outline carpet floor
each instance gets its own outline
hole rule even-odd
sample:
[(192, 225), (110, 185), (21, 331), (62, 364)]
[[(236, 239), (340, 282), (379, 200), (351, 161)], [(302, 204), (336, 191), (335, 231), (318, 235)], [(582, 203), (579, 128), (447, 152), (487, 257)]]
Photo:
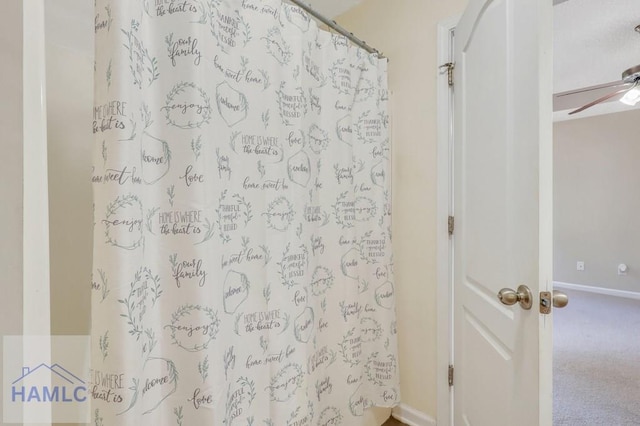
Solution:
[(554, 310), (554, 426), (623, 426), (640, 425), (640, 301), (576, 291), (567, 291), (570, 301), (567, 308)]

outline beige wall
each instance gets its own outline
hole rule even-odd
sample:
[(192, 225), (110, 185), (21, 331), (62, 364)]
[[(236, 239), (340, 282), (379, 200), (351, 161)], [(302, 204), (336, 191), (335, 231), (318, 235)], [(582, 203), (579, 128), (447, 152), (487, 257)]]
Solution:
[(436, 418), (436, 374), (447, 374), (436, 370), (437, 343), (436, 304), (437, 287), (436, 276), (436, 199), (437, 175), (436, 152), (437, 140), (436, 117), (437, 47), (437, 23), (448, 17), (461, 14), (467, 0), (434, 0), (430, 1), (412, 0), (369, 0), (341, 17), (337, 21), (389, 57), (389, 85), (392, 92), (391, 103), (393, 130), (393, 231), (395, 275), (396, 280), (402, 402), (432, 417)]
[(23, 167), (22, 130), (23, 124), (22, 103), (22, 2), (18, 0), (10, 0), (3, 4), (3, 11), (0, 15), (0, 95), (0, 124), (2, 159), (2, 167), (0, 167), (0, 221), (2, 232), (0, 240), (0, 270), (2, 274), (0, 309), (2, 316), (0, 323), (0, 335), (21, 334), (22, 316), (22, 271), (23, 189), (22, 184)]
[(89, 54), (76, 51), (48, 42), (46, 47), (47, 53), (47, 100), (50, 240), (51, 318), (51, 334), (85, 335), (90, 332), (90, 304), (92, 253), (92, 196), (90, 179), (91, 173), (93, 138), (92, 130), (93, 62)]
[[(2, 232), (0, 239), (0, 271), (2, 275), (0, 289), (2, 297), (0, 299), (0, 336), (22, 334), (23, 300), (22, 293), (23, 271), (23, 234), (23, 196), (22, 177), (23, 173), (22, 114), (22, 2), (18, 0), (3, 1), (0, 19), (0, 144), (2, 154), (2, 165), (0, 169), (0, 221)], [(2, 353), (0, 349), (0, 363), (2, 363)], [(3, 413), (0, 405), (0, 419)], [(4, 398), (1, 389), (0, 398)]]
[[(56, 26), (61, 24), (48, 8), (46, 18), (47, 127), (48, 151), (50, 267), (51, 335), (86, 335), (90, 333), (92, 250), (92, 230), (93, 217), (92, 206), (91, 175), (93, 136), (91, 127), (93, 98), (93, 61), (90, 53), (62, 46), (60, 37), (51, 33)], [(92, 37), (93, 33), (83, 32), (87, 28), (80, 27), (71, 29), (79, 36)], [(56, 425), (73, 426), (69, 424), (56, 423)], [(52, 0), (45, 4), (50, 8)]]
[[(640, 292), (640, 139), (638, 132), (639, 111), (625, 112), (554, 123), (554, 280), (571, 283)], [(618, 263), (625, 263), (629, 266), (628, 276), (618, 276), (617, 269)], [(585, 270), (581, 272), (576, 270), (576, 261), (585, 261)]]

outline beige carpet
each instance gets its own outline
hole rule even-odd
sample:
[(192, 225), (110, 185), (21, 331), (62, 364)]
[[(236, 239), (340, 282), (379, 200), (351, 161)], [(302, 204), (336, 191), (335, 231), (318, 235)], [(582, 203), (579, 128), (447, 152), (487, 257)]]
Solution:
[(554, 426), (623, 426), (640, 425), (640, 301), (582, 292), (568, 291), (571, 303), (564, 309), (556, 309), (554, 316)]

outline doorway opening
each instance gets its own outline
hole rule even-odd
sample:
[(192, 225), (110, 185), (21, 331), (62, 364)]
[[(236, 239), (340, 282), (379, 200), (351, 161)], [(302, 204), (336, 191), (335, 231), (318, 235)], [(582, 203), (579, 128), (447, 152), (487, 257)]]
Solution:
[[(576, 182), (569, 180), (563, 183), (565, 191), (572, 191), (582, 202), (567, 219), (583, 231), (573, 231), (577, 235), (593, 233), (595, 224), (580, 224), (585, 216), (593, 222), (595, 215), (602, 233), (608, 233), (614, 244), (623, 245), (623, 238), (632, 241), (622, 254), (611, 248), (598, 247), (602, 240), (580, 241), (573, 237), (575, 245), (584, 249), (596, 247), (601, 253), (592, 257), (569, 253), (559, 240), (561, 236), (557, 226), (554, 227), (554, 286), (569, 293), (571, 300), (568, 310), (556, 311), (554, 322), (557, 326), (554, 361), (556, 367), (566, 364), (564, 373), (572, 377), (563, 390), (554, 385), (554, 393), (559, 394), (554, 403), (554, 426), (581, 424), (640, 424), (640, 410), (625, 401), (625, 397), (636, 401), (639, 391), (632, 385), (639, 382), (629, 372), (637, 370), (630, 361), (619, 357), (622, 352), (635, 355), (640, 349), (633, 346), (637, 340), (632, 333), (640, 324), (632, 313), (640, 311), (639, 275), (640, 268), (630, 264), (640, 257), (639, 247), (640, 233), (631, 228), (638, 220), (617, 218), (616, 214), (622, 210), (633, 213), (639, 211), (640, 205), (626, 205), (627, 201), (640, 203), (638, 194), (637, 165), (640, 161), (640, 151), (637, 143), (633, 144), (636, 150), (625, 154), (619, 151), (612, 154), (617, 145), (611, 144), (623, 136), (613, 137), (614, 132), (630, 127), (640, 118), (640, 111), (623, 113), (626, 117), (601, 116), (588, 119), (598, 121), (612, 121), (610, 130), (598, 131), (595, 127), (576, 132), (572, 146), (563, 146), (566, 163), (555, 162), (554, 201), (554, 222), (558, 222), (558, 209), (565, 213), (568, 209), (558, 205), (560, 179), (558, 168), (572, 177), (591, 177), (591, 181), (583, 181), (584, 188), (580, 194)], [(438, 253), (438, 322), (439, 350), (438, 359), (438, 424), (452, 425), (452, 400), (446, 372), (453, 353), (451, 332), (452, 274), (451, 240), (444, 230), (452, 211), (452, 167), (445, 153), (451, 153), (452, 141), (450, 132), (453, 127), (449, 91), (444, 74), (438, 83), (438, 110), (446, 119), (439, 116)], [(585, 262), (584, 268), (587, 274), (597, 261), (607, 263), (609, 279), (596, 280), (596, 284), (576, 284), (582, 281), (576, 271), (578, 261)], [(452, 42), (456, 19), (441, 23), (439, 30), (439, 64), (450, 62), (448, 54)], [(609, 211), (601, 213), (584, 202), (595, 202), (592, 192), (597, 182), (601, 205), (609, 206)], [(593, 417), (583, 421), (576, 413), (589, 414), (589, 409), (600, 406), (599, 411), (608, 415), (606, 422)], [(586, 120), (575, 120), (574, 124), (554, 124), (554, 156), (558, 157), (558, 127), (578, 127), (577, 123)], [(600, 145), (600, 151), (585, 152), (585, 141), (587, 136), (594, 138)], [(606, 189), (601, 187), (611, 175), (621, 179)], [(560, 263), (570, 265), (563, 267), (574, 270), (565, 274), (557, 268)], [(576, 341), (576, 337), (584, 337), (573, 349), (566, 347)], [(594, 377), (589, 384), (585, 382), (587, 369)], [(627, 163), (631, 165), (629, 174), (624, 174), (622, 165)], [(578, 397), (578, 390), (586, 388), (592, 392)], [(607, 283), (622, 280), (623, 285), (616, 288)], [(597, 163), (586, 168), (587, 155)], [(624, 334), (622, 325), (629, 325), (630, 334)], [(620, 342), (628, 345), (614, 349), (613, 343)], [(567, 408), (567, 395), (575, 398)], [(577, 320), (569, 318), (575, 313), (583, 316)], [(565, 359), (558, 359), (558, 352), (560, 348)], [(554, 381), (559, 378), (557, 367), (554, 371)], [(620, 227), (614, 232), (611, 221)], [(611, 386), (615, 391), (607, 391), (605, 386)], [(609, 329), (605, 327), (607, 321), (612, 324)], [(575, 166), (569, 170), (567, 164)], [(577, 329), (570, 326), (580, 324)]]
[(568, 294), (570, 299), (569, 309), (555, 312), (554, 318), (554, 426), (582, 424), (640, 424), (640, 411), (636, 402), (639, 395), (640, 371), (635, 367), (640, 346), (636, 330), (640, 322), (640, 295), (637, 291), (640, 278), (638, 270), (640, 227), (637, 223), (637, 212), (640, 207), (637, 166), (640, 161), (640, 147), (637, 143), (636, 123), (640, 116), (639, 109), (554, 122), (554, 274), (555, 286)]

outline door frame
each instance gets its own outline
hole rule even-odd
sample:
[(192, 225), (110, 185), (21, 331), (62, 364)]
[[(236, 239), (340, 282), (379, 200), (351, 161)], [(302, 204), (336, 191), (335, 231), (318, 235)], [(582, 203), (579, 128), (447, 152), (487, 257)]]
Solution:
[[(437, 401), (437, 425), (442, 426), (454, 426), (453, 388), (449, 384), (448, 369), (453, 363), (454, 352), (453, 343), (453, 270), (454, 237), (448, 235), (448, 217), (454, 215), (453, 155), (454, 135), (453, 88), (449, 87), (447, 72), (438, 74), (437, 85), (437, 209), (436, 223), (437, 263), (437, 365), (436, 378)], [(540, 187), (545, 189), (541, 194), (540, 203), (541, 211), (547, 214), (540, 217), (540, 259), (540, 290), (553, 291), (552, 271), (553, 249), (552, 215), (553, 193), (553, 155), (540, 150), (540, 172), (539, 179)], [(437, 29), (437, 66), (454, 61), (454, 32), (462, 15), (456, 15), (438, 22)], [(540, 350), (540, 371), (551, 370), (553, 346), (541, 345)], [(540, 377), (541, 397), (552, 401), (551, 389), (553, 385), (544, 377)], [(555, 117), (549, 116), (550, 124), (540, 136), (552, 139), (552, 127)], [(547, 321), (552, 321), (553, 314), (543, 318), (540, 322), (540, 329), (547, 327)], [(541, 418), (551, 418), (553, 414), (541, 409)], [(547, 37), (553, 37), (553, 30), (550, 26), (545, 32)], [(544, 57), (546, 67), (550, 65), (551, 57)], [(548, 151), (553, 149), (552, 143), (544, 146)], [(545, 405), (552, 410), (553, 401)], [(547, 92), (552, 93), (550, 86)]]
[[(444, 68), (439, 68), (437, 83), (437, 226), (436, 234), (437, 242), (437, 378), (437, 425), (442, 426), (453, 426), (453, 389), (449, 386), (448, 369), (453, 363), (453, 312), (452, 308), (453, 278), (453, 239), (448, 232), (448, 219), (454, 213), (453, 198), (453, 155), (454, 139), (453, 88), (449, 86), (447, 72), (442, 72)], [(460, 14), (438, 22), (437, 30), (437, 63), (439, 67), (454, 60), (454, 31), (460, 19)]]

